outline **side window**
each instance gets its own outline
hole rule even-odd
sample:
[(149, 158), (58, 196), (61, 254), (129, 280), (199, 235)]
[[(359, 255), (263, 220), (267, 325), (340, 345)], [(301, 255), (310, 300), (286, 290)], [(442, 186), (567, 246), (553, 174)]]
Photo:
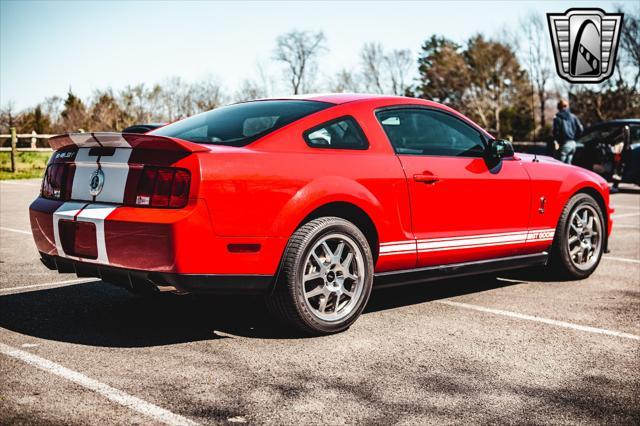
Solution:
[(351, 117), (342, 117), (322, 124), (304, 132), (304, 138), (307, 144), (312, 147), (317, 148), (349, 149), (360, 150), (364, 150), (368, 148), (368, 143), (364, 134), (357, 122)]
[(481, 157), (484, 153), (484, 147), (480, 133), (464, 122), (446, 113), (424, 109), (398, 109), (381, 111), (376, 114), (396, 153), (401, 154), (444, 156)]

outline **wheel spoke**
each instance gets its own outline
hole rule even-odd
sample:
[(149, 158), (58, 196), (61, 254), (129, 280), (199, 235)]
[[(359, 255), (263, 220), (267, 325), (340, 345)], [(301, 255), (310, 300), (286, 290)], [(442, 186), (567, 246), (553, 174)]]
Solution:
[(352, 298), (354, 297), (354, 292), (350, 290), (344, 289), (343, 292), (345, 294), (349, 297)]
[(580, 231), (579, 228), (575, 225), (572, 223), (571, 222), (571, 227), (577, 235), (578, 233), (579, 235)]
[(346, 257), (343, 263), (342, 264), (343, 268), (348, 271), (350, 268), (351, 262), (353, 258), (353, 253), (351, 252), (349, 252)]
[(589, 248), (585, 247), (581, 253), (582, 263), (584, 263), (588, 260)]
[(318, 257), (314, 251), (313, 252), (312, 250), (311, 255), (313, 259), (317, 264), (320, 269), (323, 270), (325, 269), (325, 263)]
[(336, 263), (340, 263), (340, 262), (345, 245), (345, 244), (342, 240), (338, 245), (334, 254), (334, 262)]
[(322, 247), (326, 254), (328, 259), (334, 258), (333, 257), (333, 253), (328, 245), (325, 240), (325, 242), (322, 243)]
[(571, 236), (568, 241), (568, 242), (570, 245), (577, 241), (578, 241), (578, 237), (576, 236)]
[(570, 251), (571, 258), (577, 254), (581, 251), (581, 246), (579, 245)]
[(348, 278), (354, 281), (356, 281), (358, 280), (358, 276), (356, 274), (346, 273), (344, 274), (345, 278)]
[(336, 298), (334, 306), (334, 313), (337, 313), (338, 311), (341, 294), (339, 292), (335, 294)]
[(305, 293), (305, 297), (308, 299), (312, 298), (321, 294), (323, 294), (324, 290), (324, 285), (320, 285), (310, 291)]
[(328, 295), (325, 294), (320, 300), (318, 309), (321, 313), (325, 313), (328, 299)]
[(322, 274), (318, 271), (304, 275), (303, 278), (303, 282), (305, 282), (321, 278), (322, 276)]

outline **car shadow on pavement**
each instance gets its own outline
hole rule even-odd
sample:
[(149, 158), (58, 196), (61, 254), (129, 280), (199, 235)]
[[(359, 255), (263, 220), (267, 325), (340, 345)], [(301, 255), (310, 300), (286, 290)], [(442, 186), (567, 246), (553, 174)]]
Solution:
[[(114, 347), (149, 347), (237, 336), (260, 338), (286, 339), (303, 337), (275, 322), (269, 315), (261, 298), (202, 295), (190, 295), (180, 296), (164, 294), (146, 298), (131, 295), (125, 290), (99, 281), (87, 283), (0, 296), (0, 327), (37, 338), (95, 346)], [(465, 294), (479, 292), (514, 284), (491, 276), (479, 276), (462, 279), (440, 281), (390, 289), (380, 289), (373, 292), (365, 314)]]

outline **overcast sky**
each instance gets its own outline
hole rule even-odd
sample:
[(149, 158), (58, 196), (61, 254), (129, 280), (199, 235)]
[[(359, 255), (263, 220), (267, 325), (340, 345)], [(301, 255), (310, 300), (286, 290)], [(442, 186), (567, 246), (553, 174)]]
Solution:
[(130, 84), (143, 83), (150, 85), (171, 76), (179, 76), (189, 81), (211, 77), (216, 78), (230, 93), (246, 78), (255, 78), (257, 63), (264, 64), (273, 77), (278, 78), (281, 72), (277, 65), (270, 64), (276, 36), (293, 29), (322, 30), (327, 36), (329, 51), (321, 59), (319, 69), (323, 75), (330, 76), (343, 67), (358, 65), (358, 52), (364, 42), (379, 41), (387, 48), (407, 48), (417, 53), (422, 42), (433, 33), (443, 35), (461, 43), (476, 32), (495, 35), (508, 26), (515, 29), (519, 19), (530, 13), (563, 12), (570, 7), (598, 6), (610, 12), (621, 2), (513, 1), (491, 2), (468, 2), (456, 1), (434, 2), (251, 2), (89, 1), (0, 1), (0, 105), (13, 101), (18, 109), (33, 106), (48, 96), (65, 94), (69, 88), (82, 97), (88, 97), (95, 89), (111, 87), (118, 89)]

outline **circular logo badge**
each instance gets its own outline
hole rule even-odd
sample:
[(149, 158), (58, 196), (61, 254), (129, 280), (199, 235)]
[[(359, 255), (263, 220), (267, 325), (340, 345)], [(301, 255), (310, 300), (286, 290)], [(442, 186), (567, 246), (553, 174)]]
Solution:
[(89, 184), (90, 188), (90, 194), (93, 196), (97, 196), (102, 191), (105, 179), (103, 171), (100, 169), (96, 169), (91, 175)]

